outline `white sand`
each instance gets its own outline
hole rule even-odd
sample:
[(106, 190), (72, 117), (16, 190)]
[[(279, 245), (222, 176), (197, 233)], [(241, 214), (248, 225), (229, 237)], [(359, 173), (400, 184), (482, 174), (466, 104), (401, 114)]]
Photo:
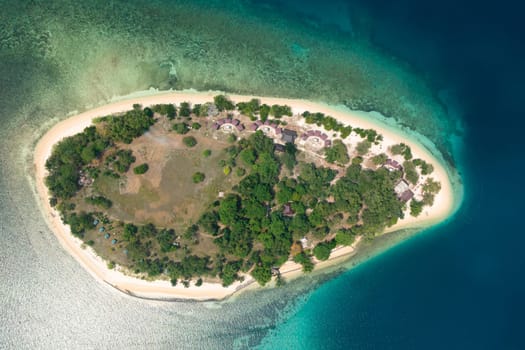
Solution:
[[(71, 235), (69, 227), (63, 224), (58, 213), (49, 205), (47, 188), (44, 181), (47, 174), (45, 167), (46, 160), (50, 155), (54, 144), (64, 138), (78, 133), (91, 124), (93, 118), (129, 110), (136, 103), (146, 106), (165, 103), (179, 103), (185, 101), (193, 103), (203, 103), (211, 101), (220, 92), (201, 92), (186, 91), (180, 92), (157, 93), (146, 97), (140, 93), (123, 100), (111, 103), (74, 116), (56, 124), (41, 138), (36, 147), (34, 157), (37, 192), (40, 198), (44, 215), (50, 227), (64, 248), (90, 273), (100, 282), (107, 283), (122, 291), (141, 297), (165, 299), (192, 299), (199, 300), (222, 299), (253, 283), (253, 279), (248, 275), (243, 283), (237, 282), (226, 289), (217, 283), (205, 283), (200, 287), (191, 286), (187, 289), (180, 285), (174, 287), (167, 281), (148, 281), (128, 276), (119, 271), (107, 269), (107, 264), (89, 247), (83, 249), (82, 241)], [(390, 232), (401, 228), (416, 227), (426, 227), (445, 220), (455, 209), (453, 188), (449, 177), (444, 167), (428, 150), (405, 135), (372, 118), (368, 113), (351, 111), (304, 100), (258, 97), (265, 104), (286, 104), (292, 107), (294, 113), (301, 113), (306, 110), (328, 114), (346, 124), (365, 129), (375, 129), (384, 136), (383, 147), (403, 142), (411, 147), (414, 158), (420, 158), (434, 165), (432, 177), (440, 182), (442, 187), (432, 207), (426, 208), (418, 219), (408, 216), (386, 231)], [(351, 247), (337, 247), (332, 253), (329, 261), (317, 263), (318, 267), (330, 265), (342, 258), (354, 253), (359, 239)], [(301, 271), (301, 265), (289, 261), (281, 267), (282, 274), (288, 277), (295, 275)], [(235, 102), (250, 100), (255, 96), (228, 95)]]

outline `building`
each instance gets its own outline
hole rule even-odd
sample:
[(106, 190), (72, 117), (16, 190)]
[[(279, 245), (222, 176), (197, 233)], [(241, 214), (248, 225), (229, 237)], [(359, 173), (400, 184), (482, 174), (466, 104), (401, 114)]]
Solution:
[(402, 166), (395, 160), (388, 158), (386, 161), (384, 166), (390, 171), (398, 170), (402, 170)]
[(409, 186), (407, 182), (403, 179), (398, 182), (394, 189), (397, 195), (399, 196), (407, 190), (409, 190)]
[(288, 203), (283, 206), (283, 215), (288, 217), (292, 217), (294, 214), (294, 212), (289, 203)]
[(295, 143), (295, 139), (297, 138), (297, 132), (294, 131), (289, 129), (283, 129), (282, 132), (282, 140), (287, 143)]
[(280, 144), (275, 144), (274, 146), (274, 150), (278, 152), (284, 153), (285, 151), (286, 150), (284, 145)]
[(394, 190), (399, 200), (406, 202), (413, 198), (414, 194), (410, 189), (408, 183), (403, 179), (399, 181), (399, 183), (395, 186)]

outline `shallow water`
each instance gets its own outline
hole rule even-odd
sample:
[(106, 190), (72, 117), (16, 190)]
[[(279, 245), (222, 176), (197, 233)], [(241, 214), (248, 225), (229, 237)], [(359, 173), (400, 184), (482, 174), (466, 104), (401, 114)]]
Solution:
[[(491, 340), (510, 337), (509, 347), (518, 343), (511, 337), (520, 324), (517, 314), (524, 307), (515, 300), (524, 287), (510, 277), (524, 267), (523, 260), (508, 256), (507, 240), (493, 247), (492, 237), (496, 231), (511, 240), (518, 239), (511, 223), (502, 233), (500, 226), (484, 222), (492, 214), (507, 222), (519, 211), (517, 202), (510, 211), (494, 211), (494, 203), (508, 200), (507, 196), (485, 182), (501, 175), (489, 169), (472, 146), (495, 158), (480, 135), (491, 132), (488, 116), (484, 121), (482, 108), (472, 117), (472, 106), (483, 102), (462, 96), (455, 108), (466, 117), (463, 121), (436, 97), (451, 92), (446, 104), (464, 90), (463, 80), (445, 74), (438, 57), (454, 63), (440, 37), (428, 33), (441, 27), (436, 24), (420, 36), (399, 13), (389, 22), (382, 21), (389, 17), (372, 3), (368, 7), (360, 3), (322, 2), (327, 14), (339, 12), (341, 19), (312, 10), (304, 2), (302, 12), (294, 10), (295, 1), (281, 7), (275, 2), (236, 1), (110, 1), (77, 2), (57, 0), (53, 1), (0, 2), (3, 20), (0, 24), (0, 265), (0, 348), (245, 348), (257, 345), (265, 336), (266, 348), (345, 348), (421, 348), (427, 339), (435, 339), (442, 324), (458, 344), (473, 345), (465, 340), (489, 324), (496, 329)], [(126, 297), (94, 281), (62, 248), (48, 229), (38, 209), (31, 184), (31, 151), (37, 138), (45, 129), (71, 112), (102, 103), (110, 98), (151, 87), (211, 89), (318, 100), (378, 111), (427, 136), (436, 144), (448, 161), (462, 168), (468, 194), (464, 207), (451, 223), (411, 240), (318, 288), (332, 274), (304, 278), (281, 289), (246, 293), (224, 303), (160, 303)], [(477, 307), (492, 294), (509, 301), (495, 304), (488, 311), (497, 311), (483, 319)], [(418, 55), (418, 37), (430, 37), (431, 54)], [(312, 340), (325, 334), (340, 340), (323, 344)], [(418, 337), (412, 336), (421, 319), (430, 319)], [(508, 152), (505, 161), (516, 157), (511, 148), (501, 146)], [(463, 133), (469, 146), (461, 157)], [(477, 348), (490, 347), (494, 342), (478, 342)], [(502, 277), (508, 288), (498, 283), (486, 283)], [(518, 256), (517, 243), (510, 251)], [(489, 319), (481, 325), (472, 320)], [(331, 311), (335, 309), (340, 317), (333, 318)], [(348, 16), (339, 8), (348, 6)], [(467, 303), (472, 292), (478, 296)], [(518, 181), (511, 174), (506, 181)], [(507, 115), (513, 110), (507, 105)]]

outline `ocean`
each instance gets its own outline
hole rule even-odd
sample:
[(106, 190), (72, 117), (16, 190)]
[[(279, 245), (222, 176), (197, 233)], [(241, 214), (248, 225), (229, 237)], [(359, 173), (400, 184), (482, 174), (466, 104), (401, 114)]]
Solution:
[[(524, 209), (522, 116), (521, 103), (524, 99), (523, 31), (518, 4), (442, 1), (438, 2), (405, 0), (386, 4), (382, 1), (166, 1), (93, 1), (82, 3), (66, 0), (0, 2), (3, 20), (0, 24), (0, 332), (0, 348), (71, 348), (146, 348), (383, 349), (524, 349), (525, 269), (525, 238), (520, 217)], [(38, 137), (55, 122), (75, 111), (102, 104), (114, 97), (149, 88), (162, 89), (218, 89), (232, 92), (307, 98), (367, 110), (377, 110), (404, 127), (418, 131), (436, 145), (448, 166), (458, 169), (464, 192), (463, 203), (448, 222), (414, 235), (410, 232), (389, 236), (342, 267), (288, 283), (284, 288), (244, 293), (224, 302), (192, 303), (147, 301), (124, 296), (97, 282), (64, 251), (42, 219), (32, 185), (31, 151)]]

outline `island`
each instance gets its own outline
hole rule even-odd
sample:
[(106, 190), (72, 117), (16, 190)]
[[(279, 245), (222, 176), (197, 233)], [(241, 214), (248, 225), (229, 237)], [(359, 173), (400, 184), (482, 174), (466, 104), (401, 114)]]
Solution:
[(96, 278), (130, 295), (148, 298), (211, 300), (222, 299), (249, 286), (272, 284), (279, 286), (289, 277), (318, 268), (354, 253), (360, 244), (385, 233), (412, 227), (424, 228), (444, 220), (454, 211), (454, 195), (450, 178), (444, 166), (425, 147), (398, 131), (380, 124), (369, 115), (303, 100), (190, 92), (172, 92), (147, 96), (137, 96), (88, 111), (58, 123), (41, 138), (35, 149), (35, 179), (43, 212), (52, 230), (65, 248)]

